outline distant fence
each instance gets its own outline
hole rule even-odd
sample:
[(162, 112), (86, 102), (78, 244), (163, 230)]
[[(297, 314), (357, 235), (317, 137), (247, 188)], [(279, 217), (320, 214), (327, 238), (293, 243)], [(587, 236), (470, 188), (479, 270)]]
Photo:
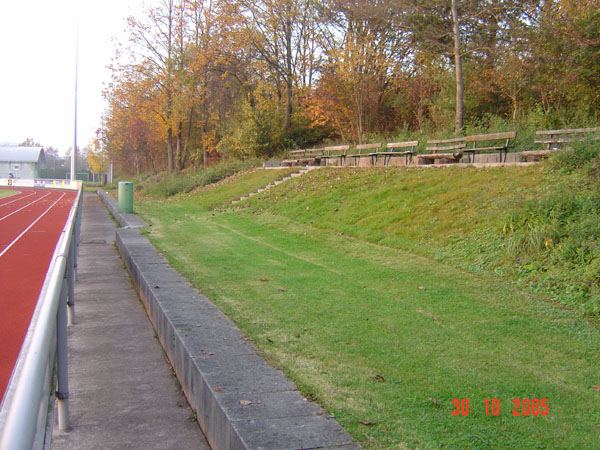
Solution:
[(56, 392), (59, 429), (68, 429), (67, 324), (73, 321), (74, 299), (74, 284), (76, 273), (82, 206), (82, 183), (65, 180), (14, 180), (17, 184), (9, 183), (7, 179), (0, 179), (0, 186), (59, 188), (77, 190), (78, 193), (56, 247), (22, 347), (0, 406), (0, 450), (18, 450), (44, 447), (50, 390), (56, 386)]
[(47, 188), (70, 189), (77, 190), (80, 184), (76, 181), (72, 182), (68, 179), (22, 179), (0, 178), (0, 186), (29, 187)]

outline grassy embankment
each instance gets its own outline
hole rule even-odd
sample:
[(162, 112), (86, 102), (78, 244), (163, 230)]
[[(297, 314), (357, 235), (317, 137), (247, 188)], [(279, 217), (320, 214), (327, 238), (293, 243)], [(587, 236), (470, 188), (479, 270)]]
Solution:
[[(152, 225), (148, 235), (170, 261), (252, 337), (265, 356), (295, 380), (305, 394), (316, 399), (367, 448), (550, 448), (595, 448), (599, 440), (600, 330), (594, 319), (581, 314), (589, 310), (590, 294), (578, 303), (576, 297), (549, 297), (529, 290), (536, 270), (524, 271), (520, 266), (543, 260), (532, 249), (524, 254), (508, 249), (535, 242), (526, 235), (535, 227), (525, 218), (534, 216), (538, 204), (554, 197), (552, 193), (570, 189), (587, 196), (588, 189), (578, 168), (563, 172), (537, 166), (524, 168), (416, 170), (386, 169), (316, 171), (282, 185), (231, 210), (227, 205), (244, 189), (248, 191), (265, 184), (262, 172), (251, 172), (167, 201), (142, 198), (138, 208)], [(550, 414), (546, 417), (513, 417), (512, 398), (549, 398)], [(451, 400), (456, 397), (470, 399), (471, 411), (468, 417), (453, 417)], [(499, 417), (485, 415), (484, 398), (500, 398), (502, 407)], [(555, 252), (562, 244), (556, 235), (552, 244), (545, 240), (536, 252)], [(566, 218), (553, 229), (560, 231), (569, 222)], [(542, 281), (550, 265), (537, 277)]]

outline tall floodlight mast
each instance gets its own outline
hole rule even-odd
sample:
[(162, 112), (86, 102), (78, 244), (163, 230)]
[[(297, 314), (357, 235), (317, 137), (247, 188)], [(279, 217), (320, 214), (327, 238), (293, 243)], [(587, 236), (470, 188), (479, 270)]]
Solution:
[(74, 140), (72, 152), (71, 156), (70, 179), (72, 182), (76, 180), (76, 170), (77, 148), (77, 112), (78, 100), (77, 96), (78, 92), (78, 59), (79, 37), (79, 32), (77, 24), (76, 35), (75, 67), (74, 99)]

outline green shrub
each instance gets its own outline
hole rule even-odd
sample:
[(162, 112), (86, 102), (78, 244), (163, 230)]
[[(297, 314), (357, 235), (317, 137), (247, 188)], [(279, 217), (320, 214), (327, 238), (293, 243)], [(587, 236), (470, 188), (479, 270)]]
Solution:
[(585, 168), (586, 171), (599, 167), (600, 147), (600, 142), (596, 141), (584, 141), (574, 143), (568, 147), (555, 153), (550, 159), (550, 167), (554, 170), (559, 170), (570, 173), (578, 169)]
[(190, 170), (184, 172), (168, 174), (169, 173), (163, 173), (147, 178), (143, 185), (142, 192), (146, 195), (153, 197), (164, 198), (172, 196), (177, 194), (190, 192), (195, 189), (218, 181), (234, 174), (242, 170), (258, 166), (261, 162), (257, 159), (249, 159), (247, 160), (236, 160), (226, 161), (206, 169)]
[(509, 262), (515, 264), (522, 279), (528, 282), (537, 290), (546, 290), (566, 302), (581, 306), (586, 313), (598, 315), (600, 311), (600, 187), (595, 177), (600, 165), (600, 143), (585, 142), (556, 153), (551, 159), (549, 165), (550, 171), (559, 171), (570, 174), (570, 182), (554, 185), (554, 192), (543, 198), (531, 202), (522, 210), (509, 213), (503, 228), (505, 239), (504, 251)]

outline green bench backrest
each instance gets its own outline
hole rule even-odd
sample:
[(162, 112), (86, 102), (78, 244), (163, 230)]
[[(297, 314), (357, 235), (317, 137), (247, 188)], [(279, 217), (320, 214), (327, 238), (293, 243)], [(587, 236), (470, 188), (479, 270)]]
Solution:
[(368, 144), (360, 144), (355, 146), (356, 154), (366, 154), (371, 153), (372, 150), (376, 150), (381, 148), (381, 143), (372, 143)]
[(535, 143), (550, 144), (555, 144), (566, 143), (574, 141), (583, 140), (587, 138), (597, 139), (600, 134), (600, 127), (595, 127), (593, 128), (565, 129), (555, 130), (540, 130), (535, 132)]
[(394, 151), (402, 149), (409, 149), (410, 151), (414, 151), (418, 144), (418, 141), (408, 141), (404, 142), (391, 142), (386, 144), (386, 150), (389, 151)]
[(512, 131), (510, 132), (506, 132), (486, 134), (472, 135), (465, 138), (466, 142), (482, 142), (489, 141), (508, 140), (516, 138), (516, 132)]
[(466, 146), (465, 137), (458, 137), (456, 138), (447, 139), (439, 140), (428, 140), (426, 146), (426, 150), (430, 152), (437, 153), (447, 152), (453, 150), (464, 149)]
[(345, 155), (347, 151), (350, 147), (349, 145), (340, 145), (338, 146), (331, 146), (322, 148), (323, 154), (323, 155), (327, 156), (334, 155)]

